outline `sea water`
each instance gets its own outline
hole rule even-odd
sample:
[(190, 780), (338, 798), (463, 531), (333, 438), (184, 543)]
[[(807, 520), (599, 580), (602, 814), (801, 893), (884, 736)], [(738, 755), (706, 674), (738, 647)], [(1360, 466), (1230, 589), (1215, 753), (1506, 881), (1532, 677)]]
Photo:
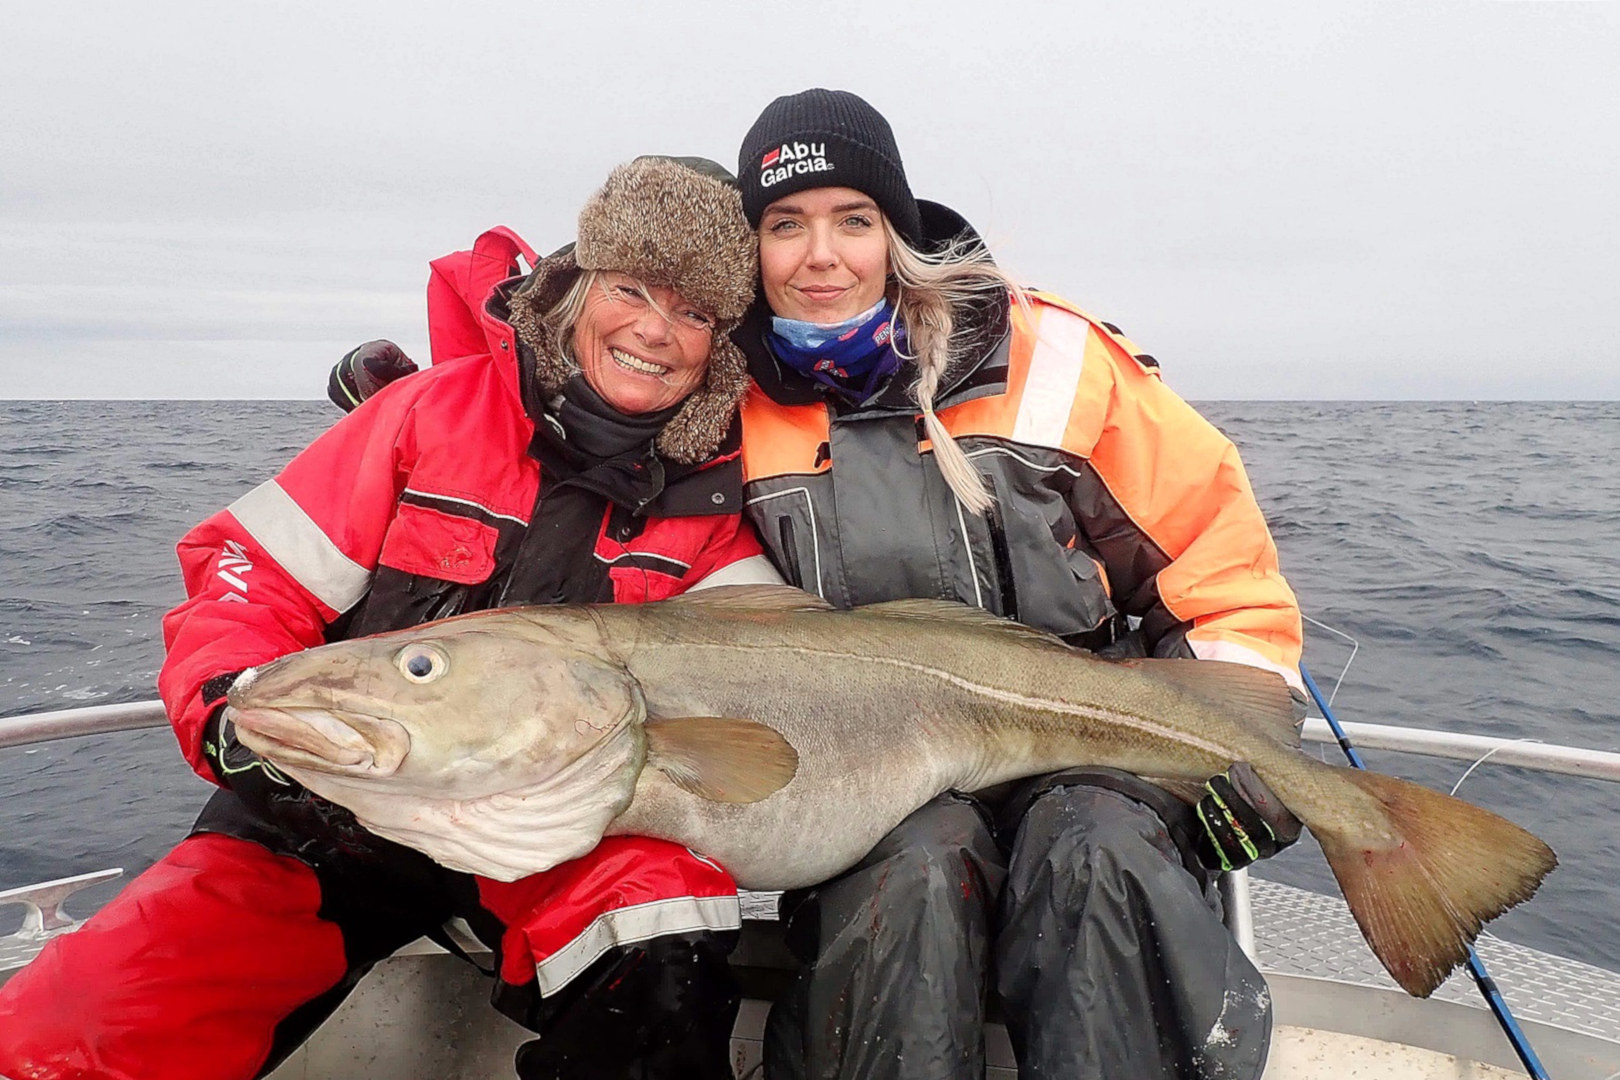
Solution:
[[(1618, 750), (1620, 735), (1620, 403), (1438, 403), (1214, 402), (1199, 408), (1238, 444), (1307, 617), (1307, 662), (1343, 720), (1401, 724)], [(312, 401), (0, 402), (0, 715), (151, 699), (162, 654), (160, 616), (183, 598), (173, 545), (184, 531), (264, 479), (338, 418), (333, 406)], [(171, 733), (156, 729), (0, 751), (0, 889), (115, 866), (138, 873), (182, 837), (211, 788), (185, 766)], [(1561, 864), (1535, 899), (1491, 925), (1501, 937), (1620, 970), (1620, 786), (1487, 764), (1470, 773), (1459, 794), (1530, 827), (1560, 852)], [(1257, 868), (1257, 875), (1330, 893), (1337, 891), (1319, 854), (1308, 840)], [(1449, 790), (1468, 764), (1368, 751), (1368, 765)], [(87, 893), (76, 909), (81, 915), (114, 891), (112, 885)], [(0, 933), (16, 924), (0, 911)]]

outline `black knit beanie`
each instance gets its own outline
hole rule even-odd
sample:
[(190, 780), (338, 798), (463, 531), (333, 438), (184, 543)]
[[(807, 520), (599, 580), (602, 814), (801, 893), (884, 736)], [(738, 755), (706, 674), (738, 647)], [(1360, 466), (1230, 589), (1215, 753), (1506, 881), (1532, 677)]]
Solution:
[(757, 228), (765, 208), (775, 200), (800, 191), (822, 187), (848, 187), (870, 196), (908, 243), (919, 244), (922, 230), (918, 206), (907, 182), (899, 150), (888, 121), (870, 105), (854, 93), (816, 88), (778, 98), (765, 108), (742, 142), (738, 171), (744, 210), (750, 224)]

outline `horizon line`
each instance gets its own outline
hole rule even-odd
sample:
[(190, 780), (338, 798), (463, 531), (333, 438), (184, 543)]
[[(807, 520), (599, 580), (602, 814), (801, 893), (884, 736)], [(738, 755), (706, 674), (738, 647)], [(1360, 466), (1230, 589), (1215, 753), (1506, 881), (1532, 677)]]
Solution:
[[(1620, 397), (1491, 397), (1466, 396), (1462, 397), (1329, 397), (1317, 398), (1295, 397), (1185, 397), (1187, 402), (1384, 404), (1401, 403), (1466, 404), (1475, 403), (1599, 404), (1620, 402)], [(89, 396), (57, 397), (31, 396), (11, 397), (0, 394), (0, 403), (40, 402), (45, 403), (87, 402), (311, 402), (331, 404), (325, 396), (247, 397), (177, 396), (151, 397), (117, 396)]]

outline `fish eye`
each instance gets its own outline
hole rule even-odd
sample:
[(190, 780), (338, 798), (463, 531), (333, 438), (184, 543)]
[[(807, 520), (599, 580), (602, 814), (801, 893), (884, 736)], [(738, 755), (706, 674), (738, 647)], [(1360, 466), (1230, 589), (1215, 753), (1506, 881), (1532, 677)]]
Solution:
[(407, 680), (418, 684), (434, 681), (448, 671), (449, 657), (437, 646), (426, 643), (413, 643), (400, 650), (395, 659), (396, 665)]

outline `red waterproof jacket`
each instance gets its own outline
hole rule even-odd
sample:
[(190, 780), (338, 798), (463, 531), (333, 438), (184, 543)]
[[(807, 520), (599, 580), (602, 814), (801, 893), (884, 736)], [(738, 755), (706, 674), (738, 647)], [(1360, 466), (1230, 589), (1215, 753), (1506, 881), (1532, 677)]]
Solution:
[[(158, 685), (187, 760), (206, 779), (215, 780), (201, 747), (206, 724), (236, 671), (335, 638), (396, 628), (491, 604), (491, 584), (510, 572), (537, 507), (541, 466), (529, 452), (535, 428), (523, 400), (515, 337), (490, 290), (520, 270), (516, 257), (534, 255), (505, 229), (485, 233), (474, 247), (435, 261), (428, 293), (434, 364), (429, 371), (386, 388), (331, 428), (269, 480), (190, 531), (178, 545), (188, 599), (164, 618), (165, 659)], [(740, 918), (735, 885), (721, 867), (677, 845), (635, 837), (608, 838), (592, 854), (511, 884), (477, 879), (481, 903), (505, 924), (501, 977), (511, 985), (534, 983), (543, 996), (557, 991), (613, 946), (665, 935), (736, 929)], [(684, 470), (647, 514), (630, 517), (611, 505), (594, 540), (594, 561), (607, 567), (605, 584), (617, 603), (665, 599), (700, 583), (773, 579), (752, 529), (741, 518), (739, 438), (713, 460)], [(682, 508), (660, 517), (665, 504)]]
[[(180, 542), (178, 552), (188, 599), (164, 618), (165, 659), (158, 684), (187, 761), (206, 779), (215, 779), (200, 750), (204, 725), (224, 693), (221, 676), (336, 637), (396, 628), (482, 606), (477, 587), (504, 569), (535, 510), (541, 465), (528, 453), (535, 426), (522, 401), (513, 329), (483, 304), (491, 287), (514, 272), (516, 256), (533, 254), (506, 230), (491, 230), (471, 249), (435, 261), (428, 292), (434, 367), (388, 387), (325, 432), (275, 476), (193, 529)], [(648, 516), (627, 524), (606, 514), (596, 542), (595, 558), (607, 566), (615, 602), (642, 602), (678, 594), (715, 572), (762, 554), (751, 530), (735, 512), (716, 512), (709, 498), (687, 500), (707, 508), (678, 516)], [(700, 484), (737, 465), (734, 450), (695, 470)]]

